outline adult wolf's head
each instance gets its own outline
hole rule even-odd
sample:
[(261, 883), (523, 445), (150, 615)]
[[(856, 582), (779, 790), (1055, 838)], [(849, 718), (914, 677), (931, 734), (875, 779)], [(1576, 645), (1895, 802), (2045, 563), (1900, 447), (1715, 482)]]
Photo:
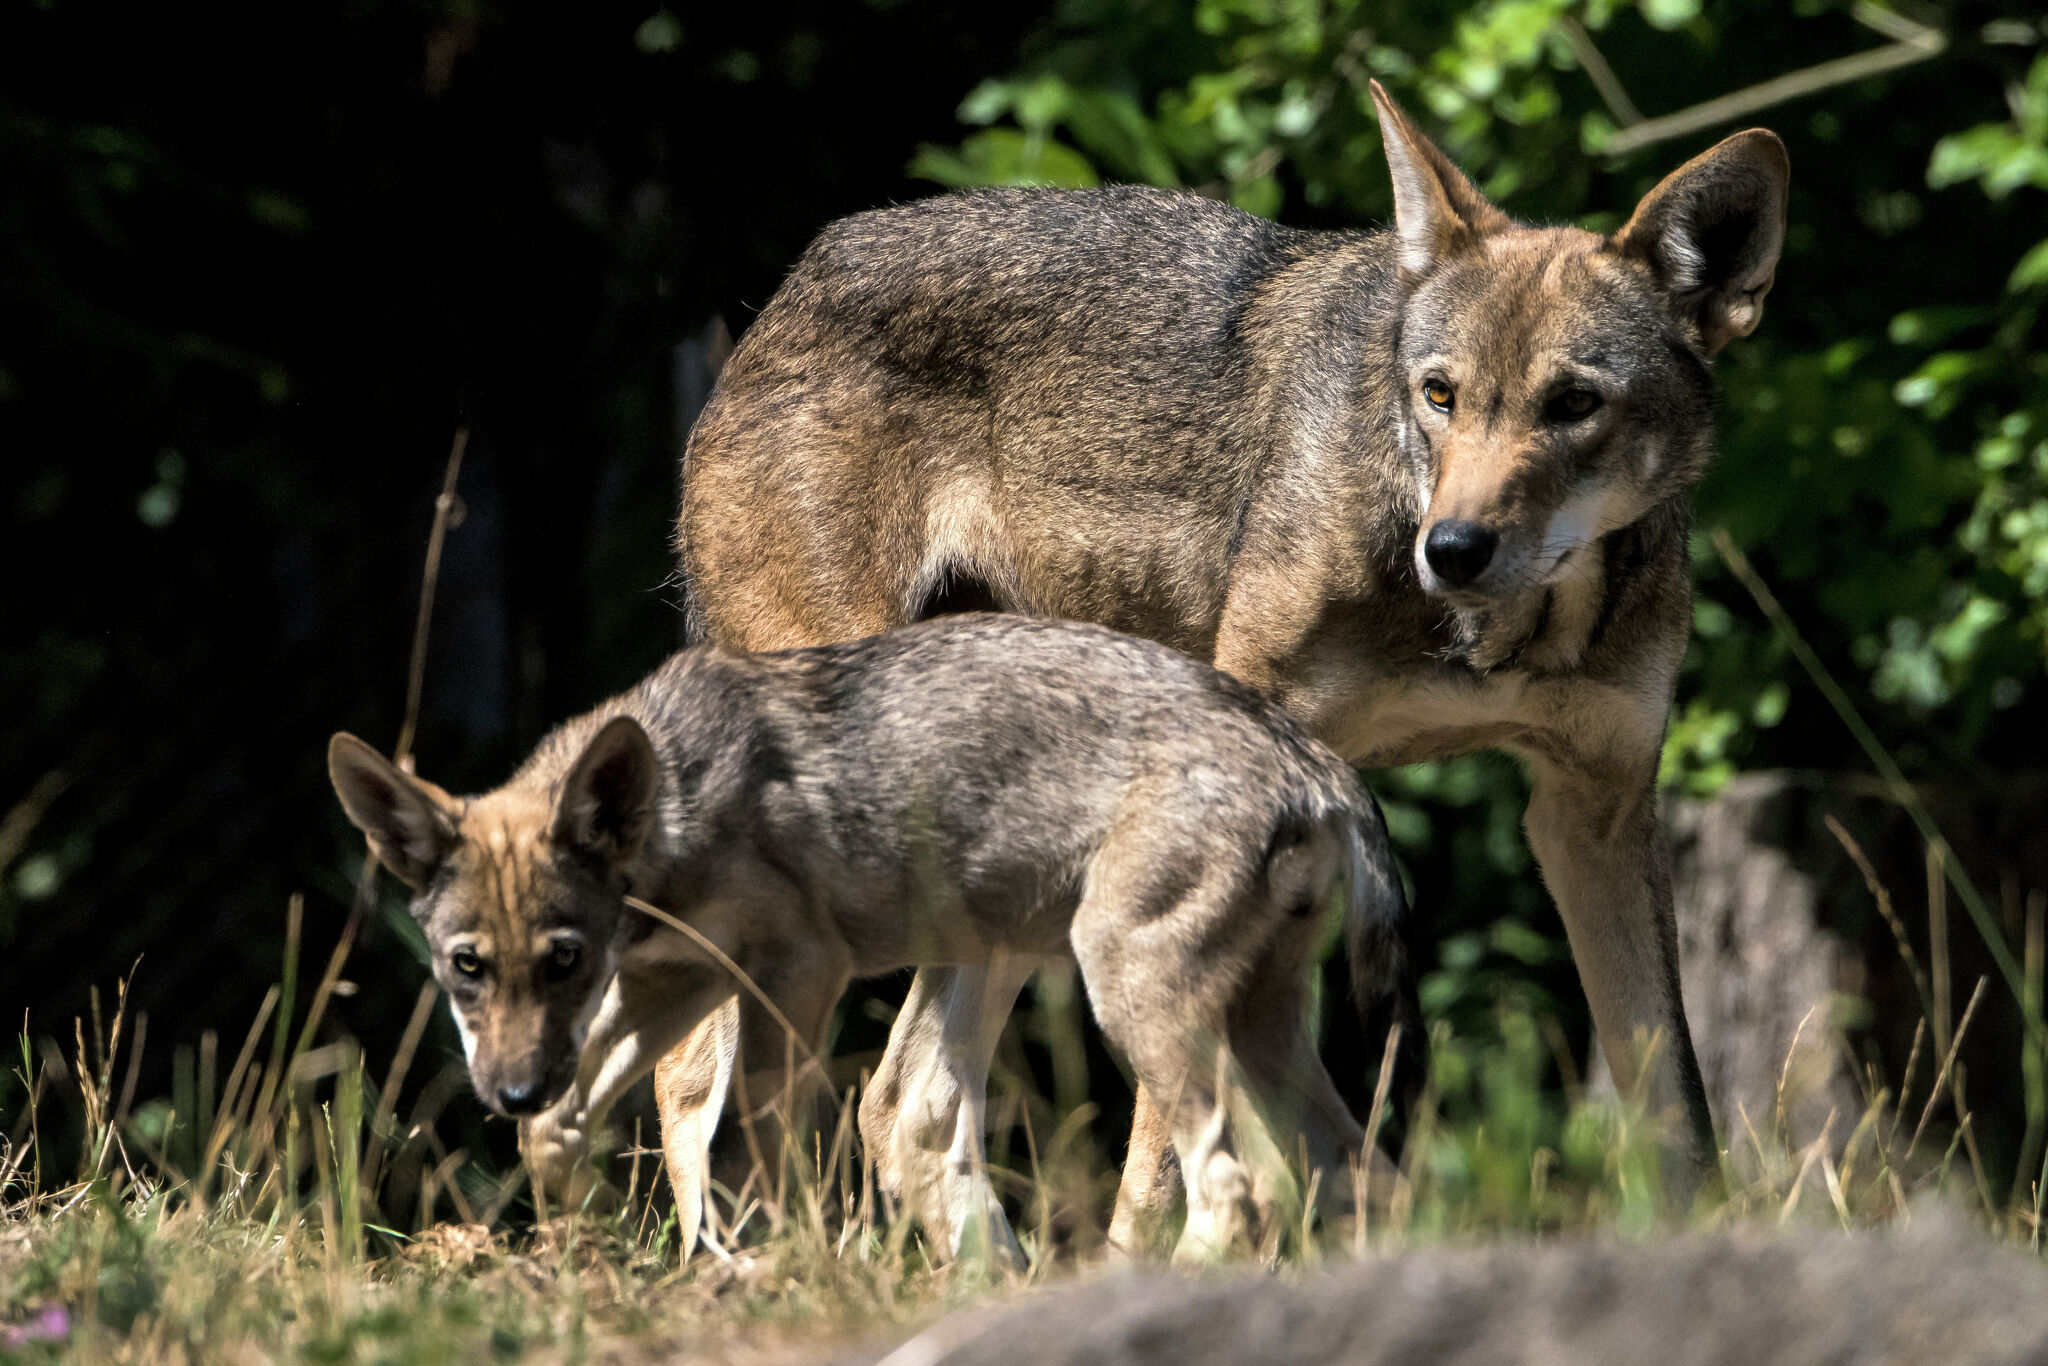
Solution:
[(620, 950), (626, 870), (646, 842), (654, 821), (657, 766), (652, 744), (636, 721), (619, 716), (602, 726), (568, 765), (531, 762), (510, 784), (480, 798), (458, 798), (399, 769), (354, 735), (336, 734), (329, 745), (329, 775), (348, 817), (364, 833), (377, 860), (414, 890), (412, 909), (430, 944), (435, 975), (448, 994), (478, 1096), (501, 1115), (525, 1115), (544, 1110), (574, 1081), (585, 1036), (611, 982)]
[(1374, 85), (1395, 195), (1398, 262), (1405, 293), (1398, 359), (1406, 389), (1402, 439), (1422, 510), (1413, 554), (1422, 586), (1462, 607), (1486, 608), (1592, 571), (1590, 547), (1696, 480), (1710, 455), (1712, 395), (1706, 361), (1725, 344), (1757, 326), (1782, 243), (1789, 164), (1781, 141), (1766, 130), (1741, 132), (1690, 161), (1652, 190), (1622, 229), (1608, 237), (1577, 229), (1520, 227), (1493, 205)]

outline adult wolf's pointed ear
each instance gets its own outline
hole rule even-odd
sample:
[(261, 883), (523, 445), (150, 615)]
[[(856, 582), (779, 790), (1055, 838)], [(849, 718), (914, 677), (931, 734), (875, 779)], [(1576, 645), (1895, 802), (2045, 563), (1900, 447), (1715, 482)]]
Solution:
[(1511, 220), (1478, 191), (1454, 163), (1411, 123), (1376, 80), (1370, 83), (1392, 177), (1400, 267), (1403, 277), (1412, 283), (1449, 257), (1476, 245), (1484, 236), (1510, 228)]
[(657, 784), (657, 761), (653, 746), (643, 728), (631, 717), (619, 716), (606, 723), (588, 744), (565, 781), (556, 808), (553, 832), (555, 842), (609, 867), (638, 853), (653, 825)]
[(458, 808), (455, 800), (437, 786), (404, 773), (365, 742), (343, 731), (332, 736), (328, 753), (329, 776), (349, 820), (365, 834), (375, 857), (393, 874), (415, 889), (423, 888), (459, 842), (456, 826)]
[(1755, 129), (1733, 135), (1685, 164), (1652, 189), (1613, 241), (1618, 252), (1647, 262), (1665, 287), (1695, 319), (1706, 351), (1715, 353), (1733, 338), (1751, 333), (1760, 321), (1763, 297), (1771, 287), (1783, 240), (1790, 167), (1783, 141), (1767, 130)]

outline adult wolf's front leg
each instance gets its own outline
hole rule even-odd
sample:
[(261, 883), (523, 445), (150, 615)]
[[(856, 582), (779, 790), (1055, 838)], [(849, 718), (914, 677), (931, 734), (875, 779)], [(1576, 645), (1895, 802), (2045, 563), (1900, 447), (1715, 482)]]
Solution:
[(1112, 1254), (1143, 1261), (1156, 1253), (1175, 1209), (1184, 1197), (1184, 1186), (1169, 1117), (1141, 1080), (1135, 1088), (1131, 1134), (1107, 1239)]
[(1717, 1148), (1704, 1088), (1682, 1005), (1668, 850), (1656, 813), (1654, 752), (1618, 772), (1603, 766), (1578, 768), (1543, 759), (1532, 761), (1533, 789), (1525, 820), (1529, 841), (1560, 911), (1610, 1071), (1624, 1093), (1640, 1087), (1651, 1111), (1677, 1120), (1681, 1162), (1667, 1174), (1670, 1193), (1684, 1201), (1717, 1172)]

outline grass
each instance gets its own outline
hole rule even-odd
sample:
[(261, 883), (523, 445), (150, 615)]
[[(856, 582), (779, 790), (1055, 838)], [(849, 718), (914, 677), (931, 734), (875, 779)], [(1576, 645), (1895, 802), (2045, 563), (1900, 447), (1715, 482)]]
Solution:
[[(436, 995), (424, 989), (396, 1055), (376, 1068), (324, 1018), (353, 937), (345, 932), (301, 1014), (290, 999), (300, 941), (293, 913), (285, 976), (230, 1054), (209, 1036), (180, 1055), (172, 1097), (136, 1105), (125, 990), (74, 1028), (70, 1057), (22, 1037), (14, 1074), (21, 1101), (0, 1145), (0, 1360), (355, 1362), (823, 1359), (850, 1340), (898, 1334), (1013, 1282), (1042, 1283), (1098, 1267), (1115, 1165), (1089, 1141), (1089, 1109), (1067, 1110), (1025, 1089), (1013, 1071), (994, 1099), (1021, 1151), (995, 1153), (1033, 1267), (1017, 1278), (971, 1263), (944, 1265), (879, 1195), (852, 1140), (852, 1090), (807, 1145), (723, 1196), (724, 1246), (681, 1261), (656, 1162), (636, 1148), (615, 1159), (613, 1204), (535, 1222), (524, 1213), (521, 1172), (497, 1172), (442, 1143), (435, 1126), (461, 1075), (407, 1080)], [(1659, 1191), (1657, 1126), (1630, 1101), (1550, 1088), (1556, 1030), (1510, 1011), (1489, 1040), (1435, 1039), (1432, 1073), (1410, 1122), (1390, 1201), (1344, 1227), (1306, 1229), (1282, 1270), (1449, 1241), (1591, 1233), (1634, 1239), (1727, 1224), (1869, 1227), (1912, 1218), (1916, 1202), (1937, 1191), (1998, 1237), (2040, 1249), (2039, 1186), (2005, 1202), (1974, 1162), (1952, 1066), (1984, 986), (1942, 1050), (1920, 1048), (1898, 1095), (1869, 1080), (1864, 1109), (1801, 1148), (1789, 1143), (1797, 1080), (1790, 1068), (1770, 1115), (1737, 1117), (1726, 1189), (1688, 1211), (1667, 1208)], [(74, 1107), (85, 1138), (65, 1171), (43, 1144), (43, 1114)]]

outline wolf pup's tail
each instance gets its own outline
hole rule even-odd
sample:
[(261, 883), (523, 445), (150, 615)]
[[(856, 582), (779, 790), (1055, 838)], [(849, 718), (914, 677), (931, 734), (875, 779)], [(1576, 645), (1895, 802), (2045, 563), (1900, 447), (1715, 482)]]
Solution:
[(1391, 1029), (1400, 1028), (1390, 1093), (1395, 1100), (1395, 1136), (1400, 1132), (1423, 1083), (1427, 1054), (1411, 950), (1414, 921), (1389, 845), (1384, 820), (1376, 799), (1367, 793), (1367, 808), (1348, 823), (1343, 927), (1354, 1001), (1360, 1016), (1367, 1048), (1379, 1056)]

